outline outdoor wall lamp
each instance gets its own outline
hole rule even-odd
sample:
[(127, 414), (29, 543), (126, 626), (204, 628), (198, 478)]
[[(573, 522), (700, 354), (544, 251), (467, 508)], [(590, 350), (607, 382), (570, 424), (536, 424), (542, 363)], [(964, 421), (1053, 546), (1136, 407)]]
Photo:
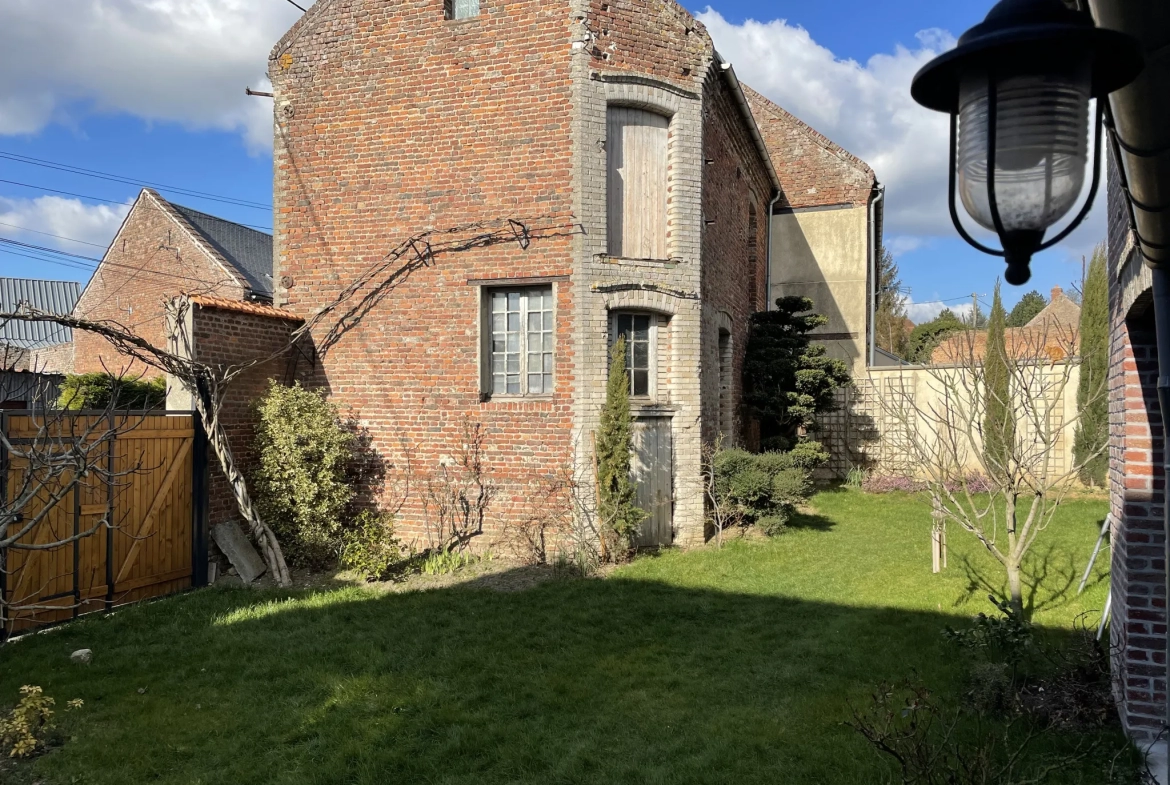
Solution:
[[(1139, 43), (1128, 34), (1097, 28), (1089, 14), (1070, 10), (1061, 0), (1001, 0), (980, 23), (961, 36), (957, 47), (926, 64), (913, 79), (911, 96), (926, 108), (950, 114), (949, 210), (957, 231), (970, 245), (985, 253), (1006, 258), (1005, 281), (1018, 286), (1029, 281), (1031, 256), (1060, 242), (1080, 224), (1091, 209), (1100, 181), (1103, 98), (1138, 77), (1144, 62)], [(1044, 233), (1072, 209), (1083, 187), (1087, 160), (1089, 101), (1097, 98), (1095, 152), (1091, 188), (1082, 210), (1066, 228), (1045, 243)], [(955, 204), (956, 183), (967, 213), (980, 225), (998, 234), (1002, 251), (977, 242), (962, 225)]]

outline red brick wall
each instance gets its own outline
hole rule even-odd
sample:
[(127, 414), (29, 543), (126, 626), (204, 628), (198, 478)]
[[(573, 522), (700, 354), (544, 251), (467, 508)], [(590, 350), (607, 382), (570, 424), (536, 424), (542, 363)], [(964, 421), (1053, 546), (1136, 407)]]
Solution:
[(74, 363), (74, 342), (68, 342), (30, 351), (30, 367), (42, 373), (73, 373)]
[(1138, 302), (1130, 318), (1116, 318), (1113, 334), (1113, 361), (1110, 380), (1110, 473), (1112, 525), (1112, 603), (1111, 638), (1115, 648), (1114, 673), (1123, 721), (1133, 734), (1153, 737), (1163, 725), (1166, 694), (1166, 605), (1164, 585), (1163, 515), (1164, 477), (1161, 470), (1163, 443), (1156, 384), (1158, 370), (1151, 309), (1147, 302)]
[[(85, 319), (118, 322), (158, 347), (167, 347), (165, 303), (182, 293), (212, 293), (232, 299), (243, 299), (245, 292), (237, 280), (208, 257), (202, 246), (172, 218), (172, 214), (151, 191), (140, 195), (124, 224), (78, 302), (75, 312)], [(74, 331), (73, 373), (110, 371), (156, 376), (160, 373), (129, 360), (103, 339), (90, 333)]]
[[(766, 224), (772, 184), (730, 88), (721, 74), (715, 72), (708, 78), (704, 92), (705, 114), (703, 139), (704, 157), (703, 180), (702, 292), (704, 308), (730, 315), (732, 322), (732, 388), (730, 392), (733, 408), (738, 414), (742, 400), (742, 370), (750, 314), (767, 308), (764, 299), (766, 267)], [(718, 332), (706, 324), (703, 337), (704, 379), (703, 404), (704, 439), (712, 440), (717, 432), (719, 392), (716, 382)], [(749, 236), (750, 205), (754, 205), (757, 217), (755, 237)]]
[[(339, 0), (314, 7), (274, 51), (271, 66), (278, 126), (275, 154), (277, 279), (287, 289), (277, 294), (297, 313), (310, 314), (402, 240), (418, 231), (510, 216), (567, 215), (570, 211), (570, 19), (566, 3), (482, 1), (478, 18), (446, 22), (438, 0), (379, 3)], [(570, 328), (574, 305), (568, 284), (556, 285), (556, 390), (549, 400), (480, 401), (479, 290), (467, 280), (572, 274), (570, 238), (536, 241), (525, 252), (512, 243), (445, 256), (403, 281), (322, 356), (322, 378), (337, 404), (352, 411), (370, 430), (376, 450), (399, 469), (408, 463), (419, 478), (438, 471), (440, 459), (457, 453), (466, 421), (480, 422), (487, 430), (486, 464), (501, 489), (492, 512), (501, 519), (526, 503), (528, 482), (569, 461), (574, 350)], [(407, 538), (425, 533), (418, 482), (400, 518), (400, 529)]]
[(596, 36), (593, 43), (594, 67), (600, 70), (626, 70), (682, 83), (698, 81), (700, 67), (710, 59), (712, 51), (711, 41), (704, 26), (673, 0), (591, 0), (588, 24)]
[[(270, 378), (289, 384), (311, 371), (311, 361), (294, 350), (281, 352), (288, 349), (291, 333), (301, 324), (300, 320), (283, 319), (226, 309), (195, 306), (192, 316), (194, 359), (212, 366), (236, 365), (282, 353), (275, 358), (251, 367), (231, 382), (219, 416), (227, 432), (233, 455), (246, 477), (254, 465), (255, 414), (252, 405), (267, 389)], [(214, 454), (210, 454), (211, 478), (209, 493), (209, 521), (212, 526), (227, 520), (239, 520), (238, 510), (231, 490)]]
[(746, 87), (745, 90), (784, 192), (776, 206), (780, 208), (799, 208), (842, 204), (865, 205), (871, 197), (875, 176), (869, 166), (760, 94)]

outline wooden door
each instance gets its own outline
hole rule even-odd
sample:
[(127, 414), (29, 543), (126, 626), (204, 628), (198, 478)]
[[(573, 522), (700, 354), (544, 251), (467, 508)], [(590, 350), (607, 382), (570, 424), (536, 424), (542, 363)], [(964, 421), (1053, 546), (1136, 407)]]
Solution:
[(633, 108), (613, 107), (608, 110), (607, 135), (607, 235), (608, 253), (613, 256), (630, 258), (663, 259), (667, 257), (666, 237), (668, 133), (669, 119), (661, 115)]
[(671, 421), (669, 417), (636, 418), (633, 423), (633, 454), (631, 464), (631, 474), (637, 489), (637, 504), (649, 514), (640, 527), (637, 543), (638, 547), (658, 547), (671, 545), (673, 537), (673, 459)]

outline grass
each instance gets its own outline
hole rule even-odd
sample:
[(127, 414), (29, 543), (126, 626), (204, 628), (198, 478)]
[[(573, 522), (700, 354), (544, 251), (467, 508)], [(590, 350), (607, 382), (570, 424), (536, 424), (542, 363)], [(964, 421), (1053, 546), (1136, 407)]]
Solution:
[[(889, 782), (890, 768), (844, 723), (849, 701), (864, 702), (876, 682), (916, 674), (947, 697), (959, 692), (963, 671), (940, 630), (989, 607), (979, 583), (999, 584), (997, 568), (965, 533), (950, 532), (951, 567), (941, 576), (930, 573), (928, 504), (909, 496), (874, 497), (844, 490), (821, 493), (812, 500), (815, 510), (780, 538), (643, 558), (603, 580), (554, 580), (526, 591), (505, 593), (466, 587), (383, 595), (356, 588), (304, 592), (205, 590), (96, 617), (0, 648), (0, 697), (14, 700), (20, 684), (38, 684), (59, 701), (84, 698), (86, 708), (65, 718), (66, 744), (19, 770), (16, 776), (51, 783), (710, 783), (863, 784)], [(1089, 588), (1078, 598), (1074, 590), (1107, 508), (1102, 500), (1070, 501), (1040, 541), (1028, 572), (1044, 579), (1032, 596), (1037, 621), (1056, 630), (1067, 629), (1079, 613), (1102, 607), (1108, 559), (1100, 558)], [(72, 666), (68, 653), (86, 646), (96, 653), (91, 667)], [(1060, 782), (1098, 782), (1067, 770)]]

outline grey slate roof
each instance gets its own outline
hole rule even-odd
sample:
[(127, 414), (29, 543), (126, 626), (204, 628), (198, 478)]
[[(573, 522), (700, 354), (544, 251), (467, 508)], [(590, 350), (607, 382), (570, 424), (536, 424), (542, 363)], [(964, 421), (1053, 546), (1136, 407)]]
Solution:
[(271, 298), (274, 290), (272, 277), (273, 263), (273, 237), (269, 234), (170, 202), (171, 206), (183, 216), (199, 234), (227, 260), (244, 279), (255, 294)]
[[(17, 311), (24, 302), (32, 309), (63, 315), (71, 313), (80, 295), (81, 285), (73, 281), (56, 281), (36, 279), (0, 278), (0, 308), (5, 312)], [(16, 322), (0, 323), (0, 343), (24, 349), (34, 349), (72, 341), (71, 329), (47, 322)]]

